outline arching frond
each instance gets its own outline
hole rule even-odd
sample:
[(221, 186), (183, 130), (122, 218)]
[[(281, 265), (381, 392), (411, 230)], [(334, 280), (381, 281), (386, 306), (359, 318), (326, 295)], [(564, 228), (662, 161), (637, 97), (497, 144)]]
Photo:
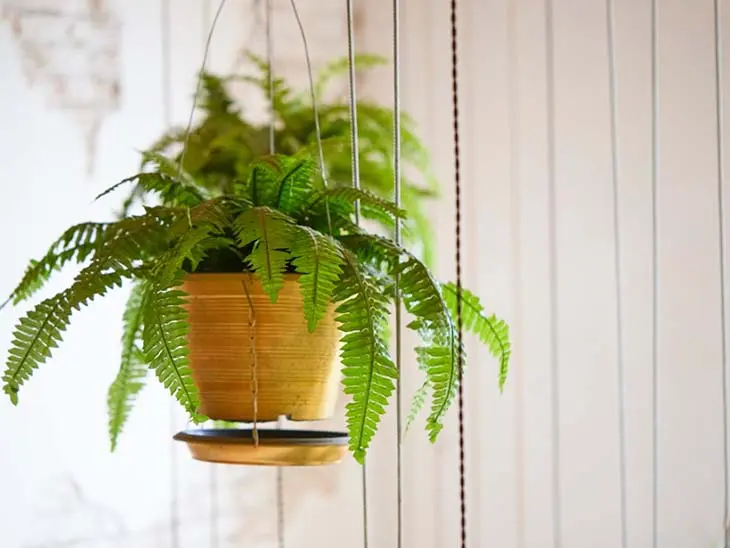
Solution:
[[(135, 183), (138, 189), (144, 193), (151, 193), (157, 195), (164, 204), (172, 206), (180, 206), (185, 207), (197, 205), (207, 198), (191, 176), (187, 175), (187, 180), (181, 182), (176, 176), (160, 171), (139, 173), (115, 184), (96, 196), (95, 200), (99, 200), (124, 185), (130, 183)], [(160, 155), (153, 155), (159, 161), (170, 161)], [(145, 153), (149, 156), (154, 153)]]
[(363, 210), (370, 209), (386, 213), (394, 217), (405, 218), (407, 213), (402, 209), (397, 207), (394, 203), (379, 197), (365, 190), (359, 189), (352, 187), (337, 187), (324, 190), (313, 195), (302, 214), (314, 214), (321, 213), (327, 200), (331, 204), (338, 204), (347, 207), (348, 211), (354, 211), (354, 206), (355, 202), (360, 201)]
[(343, 260), (336, 244), (332, 239), (318, 232), (307, 227), (297, 226), (295, 235), (291, 245), (292, 264), (300, 275), (299, 284), (304, 297), (304, 311), (310, 333), (314, 331), (318, 322), (325, 314), (330, 304), (335, 287), (342, 273), (341, 265)]
[[(461, 288), (462, 306), (462, 320), (464, 329), (478, 336), (481, 341), (486, 345), (490, 352), (499, 362), (499, 386), (502, 391), (507, 378), (511, 353), (511, 344), (509, 334), (509, 326), (505, 321), (494, 316), (486, 316), (478, 297), (466, 289)], [(451, 282), (442, 286), (444, 298), (450, 310), (453, 318), (457, 316), (457, 286)]]
[(254, 163), (251, 167), (248, 185), (250, 195), (256, 204), (270, 207), (290, 215), (302, 208), (315, 189), (314, 179), (317, 173), (317, 164), (310, 156), (292, 157), (277, 155), (271, 155), (263, 158)]
[(395, 244), (392, 240), (378, 235), (366, 233), (357, 233), (340, 236), (339, 241), (356, 256), (359, 260), (371, 265), (375, 268), (393, 272), (400, 260), (401, 256), (405, 255), (405, 250)]
[(109, 388), (107, 398), (108, 417), (111, 451), (115, 450), (118, 438), (121, 433), (138, 394), (144, 386), (144, 382), (148, 370), (141, 347), (143, 325), (144, 301), (146, 290), (146, 285), (139, 283), (134, 285), (127, 301), (123, 318), (123, 328), (121, 358), (120, 366), (117, 375)]
[(406, 420), (405, 431), (408, 432), (411, 426), (424, 406), (428, 395), (429, 387), (428, 380), (425, 380), (415, 393), (413, 397), (410, 410)]
[(459, 352), (463, 367), (466, 363), (464, 348), (459, 346), (457, 333), (448, 309), (441, 293), (440, 286), (422, 262), (412, 255), (398, 266), (400, 289), (406, 309), (416, 317), (408, 326), (419, 333), (422, 343), (416, 350), (419, 365), (425, 372), (432, 390), (432, 404), (427, 423), (430, 439), (435, 441), (443, 425), (443, 419), (454, 399), (458, 388), (459, 378)]
[(16, 305), (29, 298), (43, 287), (53, 272), (57, 271), (70, 262), (83, 263), (104, 240), (106, 236), (107, 223), (98, 223), (88, 222), (74, 225), (65, 231), (49, 248), (45, 255), (38, 260), (33, 260), (26, 269), (22, 279), (4, 303), (0, 306), (1, 310), (9, 301)]
[(187, 338), (189, 327), (187, 321), (187, 312), (184, 306), (186, 302), (186, 294), (178, 289), (179, 282), (174, 282), (168, 286), (151, 285), (144, 300), (144, 311), (143, 348), (146, 360), (160, 381), (178, 401), (195, 422), (203, 419), (198, 415), (199, 397), (189, 365)]
[[(165, 284), (170, 282), (177, 276), (186, 260), (190, 260), (195, 264), (199, 263), (202, 258), (201, 254), (216, 246), (218, 240), (213, 237), (211, 246), (211, 226), (204, 223), (187, 231), (173, 243), (169, 250), (161, 254), (152, 272), (153, 277), (161, 283)], [(208, 242), (208, 246), (202, 246), (203, 242)]]
[(13, 403), (17, 404), (19, 390), (24, 383), (29, 380), (35, 370), (47, 360), (58, 345), (74, 311), (86, 305), (97, 296), (104, 295), (109, 289), (121, 286), (123, 279), (132, 274), (121, 272), (101, 273), (89, 274), (96, 265), (90, 265), (79, 274), (71, 287), (38, 304), (19, 321), (14, 332), (3, 378), (3, 390), (10, 398)]
[(279, 291), (283, 287), (287, 261), (290, 256), (289, 251), (294, 233), (292, 220), (284, 214), (266, 207), (261, 206), (247, 210), (238, 217), (235, 222), (236, 235), (240, 246), (244, 247), (254, 242), (255, 244), (249, 258), (250, 265), (261, 281), (263, 289), (275, 304)]
[(394, 380), (399, 374), (389, 354), (384, 335), (387, 328), (388, 300), (351, 253), (343, 249), (343, 274), (334, 296), (335, 301), (340, 303), (337, 309), (337, 318), (342, 336), (341, 360), (343, 365), (343, 378), (344, 392), (353, 398), (348, 402), (346, 414), (350, 440), (349, 445), (355, 459), (362, 463), (368, 448), (394, 389)]

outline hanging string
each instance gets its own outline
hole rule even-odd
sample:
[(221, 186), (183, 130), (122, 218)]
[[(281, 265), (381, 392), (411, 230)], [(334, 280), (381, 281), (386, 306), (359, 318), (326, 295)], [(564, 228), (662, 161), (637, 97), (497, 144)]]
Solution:
[(620, 222), (619, 204), (618, 163), (617, 100), (617, 76), (614, 34), (614, 25), (615, 17), (613, 0), (606, 0), (606, 7), (607, 32), (609, 65), (610, 122), (611, 144), (611, 173), (613, 196), (614, 267), (616, 290), (617, 369), (618, 417), (620, 496), (620, 514), (621, 548), (627, 548), (627, 507), (626, 494), (627, 488), (626, 459), (626, 437), (624, 359), (622, 284)]
[(558, 321), (557, 308), (558, 304), (557, 271), (556, 203), (555, 180), (555, 154), (554, 43), (553, 4), (551, 0), (546, 0), (545, 7), (546, 67), (547, 133), (548, 207), (549, 267), (550, 291), (550, 338), (551, 342), (550, 367), (552, 380), (551, 403), (552, 433), (552, 495), (553, 517), (553, 547), (558, 548), (562, 547), (562, 510), (560, 492), (561, 481), (560, 424), (560, 404), (558, 357)]
[(221, 0), (214, 17), (207, 38), (205, 45), (202, 63), (198, 74), (196, 90), (193, 98), (193, 102), (186, 128), (184, 142), (178, 166), (178, 179), (181, 179), (185, 155), (187, 151), (194, 115), (202, 86), (203, 79), (202, 77), (206, 67), (213, 35), (220, 15), (227, 0)]
[[(324, 157), (322, 141), (319, 120), (317, 101), (314, 83), (312, 65), (308, 47), (308, 43), (302, 22), (296, 4), (295, 0), (289, 0), (299, 29), (303, 44), (306, 62), (315, 127), (315, 133), (319, 157), (319, 162), (320, 170), (324, 186), (328, 187), (327, 172)], [(329, 199), (325, 199), (325, 207), (329, 233), (332, 235), (332, 226), (329, 203)]]
[[(403, 532), (403, 489), (402, 466), (402, 346), (400, 282), (400, 276), (396, 272), (394, 305), (395, 311), (395, 359), (398, 375), (396, 382), (396, 437), (397, 503), (397, 547), (402, 548), (404, 543)], [(393, 97), (394, 101), (393, 116), (394, 152), (394, 203), (399, 209), (401, 205), (401, 120), (400, 97), (400, 0), (393, 0)], [(400, 246), (402, 238), (401, 231), (401, 219), (395, 218), (394, 236), (395, 244)]]
[(724, 183), (725, 179), (724, 164), (724, 128), (723, 124), (724, 108), (722, 97), (722, 49), (721, 18), (719, 0), (714, 0), (714, 43), (716, 119), (717, 188), (719, 235), (720, 283), (720, 318), (721, 322), (722, 392), (723, 459), (723, 514), (724, 548), (730, 548), (730, 479), (729, 462), (730, 452), (728, 434), (728, 374), (727, 344), (726, 281), (726, 255), (725, 250), (726, 232), (724, 201)]
[[(351, 130), (351, 141), (352, 187), (360, 189), (359, 160), (358, 124), (357, 113), (357, 102), (355, 68), (354, 39), (354, 18), (352, 0), (347, 0), (346, 4), (347, 10), (347, 31), (349, 98)], [(365, 459), (362, 465), (362, 502), (363, 524), (363, 547), (368, 548), (368, 520), (367, 465)], [(358, 199), (355, 203), (355, 221), (359, 226), (360, 220), (360, 203)]]
[(457, 355), (458, 377), (458, 411), (460, 514), (461, 548), (466, 548), (467, 540), (466, 508), (465, 435), (464, 399), (463, 378), (463, 355), (461, 350), (463, 345), (462, 290), (461, 231), (461, 185), (460, 152), (458, 66), (458, 39), (457, 0), (451, 0), (451, 47), (452, 83), (453, 128), (455, 173), (455, 247), (458, 347)]
[[(210, 501), (209, 520), (210, 548), (218, 548), (219, 544), (218, 517), (219, 512), (218, 503), (218, 486), (217, 467), (213, 464), (208, 464), (209, 474), (209, 497)], [(211, 5), (210, 0), (204, 0), (202, 3), (202, 15), (201, 19), (202, 27), (202, 31), (201, 36), (205, 36), (211, 24)], [(205, 48), (205, 41), (202, 46)]]
[[(272, 0), (266, 0), (265, 4), (266, 12), (266, 54), (268, 69), (268, 78), (269, 112), (270, 120), (268, 136), (269, 140), (269, 154), (276, 154), (275, 134), (276, 114), (274, 106), (274, 96), (273, 25), (273, 19)], [(284, 472), (283, 467), (276, 467), (276, 497), (277, 519), (277, 538), (279, 548), (285, 548), (285, 527), (284, 504)], [(281, 429), (283, 425), (283, 417), (279, 417), (277, 424), (277, 429)]]
[(268, 134), (269, 140), (269, 150), (270, 154), (275, 154), (276, 150), (275, 141), (275, 132), (276, 114), (274, 104), (274, 88), (273, 65), (273, 19), (272, 0), (266, 0), (265, 4), (266, 12), (266, 53), (268, 68), (268, 79), (269, 111), (270, 121)]
[[(160, 32), (161, 44), (161, 60), (163, 125), (167, 131), (170, 127), (172, 122), (172, 108), (171, 57), (170, 0), (161, 0), (161, 28)], [(179, 531), (179, 504), (178, 475), (178, 455), (175, 444), (170, 444), (170, 516), (169, 531), (171, 548), (179, 548), (180, 544)], [(177, 421), (176, 406), (174, 401), (170, 401), (168, 408), (170, 429), (174, 432), (177, 428)]]
[(651, 124), (651, 171), (652, 245), (652, 271), (653, 275), (652, 292), (652, 457), (652, 544), (653, 548), (658, 548), (658, 426), (658, 289), (658, 251), (657, 240), (658, 236), (657, 203), (658, 136), (657, 131), (658, 120), (657, 49), (657, 0), (651, 0), (651, 77), (652, 117)]
[[(208, 56), (216, 25), (226, 0), (221, 0), (210, 28), (203, 53), (203, 61), (198, 74), (198, 81), (185, 134), (185, 139), (178, 166), (178, 179), (182, 178), (182, 172), (194, 117)], [(170, 31), (169, 27), (170, 9), (169, 0), (163, 0), (162, 4), (163, 40), (162, 50), (163, 54), (163, 75), (165, 90), (166, 125), (169, 126), (171, 117), (170, 110), (171, 99), (170, 94), (172, 88), (170, 78)], [(176, 548), (180, 547), (179, 528), (179, 505), (177, 487), (177, 454), (174, 446), (171, 450), (172, 454), (172, 484), (170, 532), (172, 547)], [(213, 548), (218, 545), (217, 522), (217, 489), (215, 472), (211, 469), (211, 540)], [(174, 402), (170, 405), (170, 421), (174, 429), (176, 422)], [(207, 8), (204, 12), (204, 24), (207, 19)], [(206, 3), (205, 8), (209, 7)]]

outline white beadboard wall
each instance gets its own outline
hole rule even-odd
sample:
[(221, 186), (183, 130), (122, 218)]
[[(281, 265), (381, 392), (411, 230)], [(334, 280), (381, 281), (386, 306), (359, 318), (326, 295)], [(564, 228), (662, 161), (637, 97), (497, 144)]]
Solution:
[[(464, 200), (464, 283), (513, 325), (514, 359), (505, 393), (498, 394), (495, 362), (469, 338), (471, 365), (467, 376), (468, 545), (481, 548), (621, 548), (619, 394), (624, 390), (627, 548), (652, 547), (652, 129), (650, 0), (614, 0), (617, 89), (618, 228), (613, 223), (607, 6), (603, 0), (553, 0), (554, 60), (554, 226), (550, 218), (550, 136), (544, 0), (461, 0), (460, 5), (460, 87)], [(0, 397), (0, 523), (2, 548), (178, 548), (276, 547), (274, 471), (210, 466), (195, 462), (169, 438), (186, 423), (153, 381), (143, 394), (116, 454), (107, 453), (105, 391), (115, 373), (123, 291), (81, 312), (58, 353), (25, 387), (17, 409)], [(110, 214), (114, 199), (91, 205), (92, 196), (136, 168), (137, 150), (148, 145), (165, 126), (161, 30), (171, 30), (170, 122), (186, 123), (206, 33), (218, 5), (214, 0), (93, 1), (1, 0), (0, 43), (0, 176), (7, 199), (0, 225), (4, 239), (0, 287), (11, 288), (29, 259), (70, 223)], [(658, 6), (658, 317), (657, 546), (664, 548), (713, 548), (721, 546), (724, 522), (721, 309), (717, 179), (718, 168), (712, 0), (657, 0)], [(444, 200), (431, 208), (439, 244), (439, 276), (453, 278), (453, 167), (448, 2), (402, 1), (402, 107), (417, 119), (444, 187)], [(446, 548), (459, 546), (457, 429), (454, 412), (437, 446), (430, 445), (418, 428), (407, 434), (404, 447), (405, 547)], [(361, 546), (360, 468), (349, 459), (337, 468), (285, 470), (287, 548)], [(368, 462), (370, 546), (396, 548), (395, 436), (393, 415), (385, 420)], [(209, 69), (226, 72), (239, 67), (242, 47), (264, 51), (262, 2), (229, 0), (213, 39)], [(343, 1), (298, 0), (315, 64), (347, 52)], [(275, 0), (275, 45), (277, 69), (305, 86), (304, 53), (288, 0)], [(391, 54), (391, 2), (357, 2), (357, 50)], [(359, 83), (358, 93), (391, 102), (392, 70), (384, 67)], [(20, 309), (0, 312), (0, 348), (6, 349)], [(624, 385), (619, 386), (617, 295), (623, 306)], [(408, 397), (419, 384), (411, 352), (406, 352), (404, 390)], [(620, 236), (620, 285), (615, 272), (615, 231)], [(254, 113), (261, 107), (257, 97), (240, 95)], [(722, 28), (730, 30), (729, 9), (722, 5)], [(555, 229), (556, 253), (550, 253), (550, 228)], [(555, 272), (555, 303), (551, 294), (551, 272)]]

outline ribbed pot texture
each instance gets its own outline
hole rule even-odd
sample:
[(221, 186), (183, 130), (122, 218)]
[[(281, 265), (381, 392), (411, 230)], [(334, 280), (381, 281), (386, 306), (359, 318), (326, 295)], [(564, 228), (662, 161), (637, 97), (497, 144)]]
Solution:
[(285, 284), (273, 305), (258, 280), (250, 274), (191, 274), (186, 277), (182, 288), (189, 294), (188, 308), (190, 363), (194, 380), (200, 392), (201, 403), (200, 412), (212, 419), (242, 422), (254, 421), (253, 376), (249, 314), (250, 310), (245, 288), (249, 291), (255, 315), (254, 340), (257, 395), (256, 421), (274, 421), (282, 414), (293, 420), (319, 420), (331, 417), (336, 403), (340, 373), (338, 357), (339, 333), (335, 319), (335, 305), (331, 304), (327, 314), (319, 322), (315, 331), (309, 333), (303, 310), (303, 297), (295, 274), (285, 274)]

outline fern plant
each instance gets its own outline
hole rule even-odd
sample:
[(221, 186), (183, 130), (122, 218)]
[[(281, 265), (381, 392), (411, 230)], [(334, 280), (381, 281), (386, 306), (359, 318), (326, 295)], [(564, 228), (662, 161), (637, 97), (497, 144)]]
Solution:
[[(238, 81), (255, 86), (265, 98), (269, 97), (269, 66), (257, 56), (250, 55), (254, 74), (221, 76), (204, 72), (199, 106), (202, 116), (190, 133), (183, 159), (180, 154), (187, 137), (184, 128), (173, 129), (165, 134), (144, 153), (143, 169), (161, 155), (172, 159), (168, 167), (176, 174), (176, 165), (181, 159), (184, 170), (191, 175), (199, 190), (213, 196), (229, 193), (237, 180), (246, 180), (252, 161), (270, 152), (269, 121), (259, 122), (246, 117), (246, 112), (237, 106), (227, 87)], [(433, 260), (432, 228), (424, 208), (427, 199), (438, 196), (438, 184), (431, 172), (427, 150), (416, 135), (413, 120), (403, 114), (401, 155), (403, 163), (402, 202), (410, 217), (403, 227), (404, 240), (430, 265)], [(324, 100), (341, 75), (345, 75), (348, 66), (346, 58), (329, 62), (317, 75), (315, 83), (322, 146), (327, 180), (334, 187), (352, 185), (349, 103), (343, 97), (333, 100)], [(358, 118), (360, 177), (362, 187), (386, 200), (392, 199), (393, 163), (393, 113), (391, 109), (361, 99), (358, 103)], [(274, 77), (272, 98), (267, 100), (266, 108), (273, 111), (275, 129), (274, 142), (276, 151), (283, 154), (294, 154), (306, 148), (317, 157), (316, 129), (309, 90), (295, 90), (283, 79)], [(125, 200), (122, 215), (126, 214), (132, 205), (144, 199), (146, 191), (144, 185), (138, 183)], [(362, 55), (356, 58), (357, 70), (370, 70), (386, 61), (378, 56)], [(387, 217), (383, 216), (376, 221), (391, 233)], [(423, 183), (416, 183), (414, 177), (418, 177)]]
[[(407, 326), (421, 337), (416, 356), (425, 381), (414, 401), (416, 411), (432, 396), (426, 427), (431, 439), (435, 441), (458, 388), (460, 359), (465, 360), (464, 349), (459, 347), (455, 321), (457, 301), (455, 285), (438, 283), (422, 260), (388, 238), (365, 230), (354, 221), (358, 201), (365, 218), (407, 219), (404, 210), (371, 192), (348, 187), (327, 187), (310, 154), (264, 156), (246, 167), (247, 178), (231, 186), (225, 193), (212, 194), (189, 173), (179, 178), (168, 175), (161, 160), (159, 169), (138, 174), (107, 190), (102, 196), (125, 184), (136, 184), (166, 203), (109, 223), (84, 223), (68, 228), (41, 259), (32, 262), (8, 300), (17, 303), (27, 299), (43, 286), (52, 274), (71, 261), (83, 265), (69, 287), (32, 308), (17, 324), (2, 380), (4, 393), (16, 404), (22, 387), (60, 342), (74, 312), (129, 279), (134, 285), (124, 313), (120, 369), (108, 392), (109, 432), (113, 449), (150, 369), (197, 423), (206, 419), (198, 413), (199, 395), (191, 374), (187, 346), (186, 295), (180, 287), (187, 273), (252, 272), (274, 303), (288, 272), (297, 272), (308, 329), (314, 331), (331, 303), (336, 303), (336, 318), (341, 334), (342, 384), (350, 398), (346, 411), (350, 450), (362, 462), (394, 390), (398, 372), (389, 351), (387, 325), (396, 291), (413, 319)], [(465, 329), (476, 334), (499, 362), (499, 385), (504, 383), (510, 356), (509, 328), (504, 321), (485, 314), (477, 296), (462, 290), (462, 316)]]

